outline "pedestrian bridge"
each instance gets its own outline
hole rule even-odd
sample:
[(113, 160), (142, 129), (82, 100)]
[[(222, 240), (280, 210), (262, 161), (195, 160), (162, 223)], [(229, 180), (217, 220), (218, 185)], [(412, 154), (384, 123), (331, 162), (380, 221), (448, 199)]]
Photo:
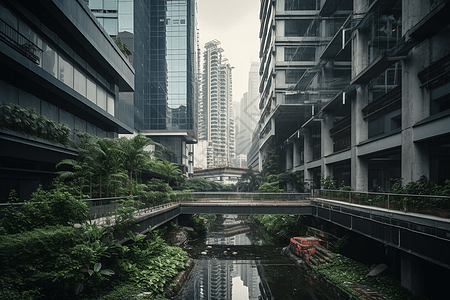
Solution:
[[(192, 193), (188, 199), (140, 210), (135, 214), (136, 223), (129, 228), (134, 231), (142, 231), (147, 228), (154, 228), (171, 221), (176, 222), (178, 216), (185, 214), (237, 214), (241, 215), (262, 214), (285, 214), (309, 216), (320, 220), (329, 222), (378, 241), (384, 244), (450, 269), (450, 219), (439, 216), (393, 209), (391, 204), (384, 207), (355, 203), (351, 201), (333, 200), (317, 197), (313, 197), (309, 194), (296, 194), (216, 193)], [(100, 224), (102, 219), (96, 219)]]

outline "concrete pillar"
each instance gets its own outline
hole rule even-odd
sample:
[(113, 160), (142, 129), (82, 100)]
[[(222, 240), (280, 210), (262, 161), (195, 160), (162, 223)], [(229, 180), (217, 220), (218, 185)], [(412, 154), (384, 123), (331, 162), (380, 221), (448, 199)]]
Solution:
[(307, 162), (312, 161), (313, 157), (312, 145), (311, 140), (311, 131), (309, 128), (305, 130), (304, 137), (304, 162), (305, 167), (304, 172), (304, 181), (305, 183), (309, 183), (306, 188), (310, 188), (310, 186), (313, 180), (313, 172), (308, 169), (307, 166)]
[(300, 165), (300, 161), (299, 144), (299, 140), (297, 139), (295, 139), (293, 145), (293, 166), (296, 167)]
[(401, 285), (405, 288), (409, 290), (415, 297), (419, 297), (424, 296), (424, 280), (422, 263), (421, 259), (408, 253), (401, 251)]
[(288, 144), (286, 150), (286, 170), (289, 170), (293, 168), (293, 146), (292, 144)]
[(351, 168), (352, 172), (351, 177), (351, 187), (357, 191), (368, 191), (368, 159), (364, 157), (359, 157), (357, 145), (368, 138), (368, 123), (364, 120), (362, 110), (368, 103), (368, 90), (365, 86), (357, 89), (356, 96), (352, 99), (351, 116), (351, 146), (352, 144), (351, 153)]
[(425, 88), (420, 88), (421, 83), (418, 77), (418, 73), (423, 70), (423, 66), (429, 65), (430, 61), (430, 48), (429, 41), (426, 41), (410, 51), (407, 59), (403, 61), (402, 78), (402, 124), (401, 175), (404, 184), (417, 180), (424, 175), (429, 178), (430, 163), (429, 148), (413, 142), (413, 125), (430, 115), (430, 103), (429, 90)]
[[(366, 86), (360, 86), (356, 92), (356, 96), (351, 99), (351, 144), (352, 148), (351, 153), (351, 168), (352, 172), (351, 177), (351, 186), (354, 190), (365, 191), (368, 189), (368, 163), (367, 159), (358, 156), (356, 144), (357, 145), (368, 138), (368, 126), (363, 117), (362, 110), (368, 103), (368, 90)], [(359, 73), (367, 67), (369, 58), (367, 45), (368, 37), (364, 32), (364, 30), (359, 30), (355, 32), (352, 42), (352, 78), (356, 77)], [(366, 12), (369, 6), (369, 0), (354, 0), (354, 12), (357, 14)]]

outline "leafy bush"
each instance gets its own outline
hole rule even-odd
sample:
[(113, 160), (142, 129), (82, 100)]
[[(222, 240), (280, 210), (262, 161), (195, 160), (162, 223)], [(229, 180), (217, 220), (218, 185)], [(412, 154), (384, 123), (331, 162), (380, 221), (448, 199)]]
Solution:
[(25, 233), (2, 236), (0, 243), (0, 263), (2, 267), (0, 278), (2, 289), (0, 293), (0, 299), (43, 299), (45, 295), (54, 295), (53, 299), (64, 299), (66, 292), (72, 293), (77, 283), (82, 281), (82, 273), (78, 271), (84, 264), (89, 263), (89, 255), (86, 255), (86, 251), (80, 251), (79, 246), (85, 242), (84, 231), (79, 228), (57, 226), (29, 231)]
[(335, 254), (333, 260), (318, 266), (312, 266), (315, 272), (325, 277), (336, 285), (352, 294), (357, 299), (364, 299), (361, 295), (354, 290), (348, 287), (344, 282), (349, 282), (367, 285), (375, 287), (388, 296), (388, 299), (396, 300), (413, 299), (413, 298), (401, 285), (394, 277), (386, 275), (381, 275), (374, 277), (367, 277), (366, 274), (370, 272), (370, 267), (339, 254)]
[[(12, 205), (5, 209), (6, 216), (0, 220), (1, 230), (1, 234), (10, 233), (18, 233), (48, 226), (81, 224), (88, 219), (88, 208), (86, 204), (78, 200), (62, 187), (58, 187), (48, 192), (40, 187), (32, 194), (31, 199), (26, 201), (22, 204)], [(18, 202), (13, 191), (10, 195), (10, 203)]]
[(37, 111), (33, 108), (24, 108), (18, 105), (11, 103), (7, 103), (2, 101), (0, 105), (0, 128), (12, 130), (25, 135), (39, 138), (68, 147), (70, 130), (66, 124), (61, 123), (57, 123), (37, 113)]

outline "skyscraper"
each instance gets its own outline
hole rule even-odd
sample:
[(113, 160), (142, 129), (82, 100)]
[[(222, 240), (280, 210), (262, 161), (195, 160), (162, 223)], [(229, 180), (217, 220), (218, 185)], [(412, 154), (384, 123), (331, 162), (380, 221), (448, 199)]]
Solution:
[(233, 166), (233, 162), (235, 154), (235, 139), (232, 100), (232, 71), (233, 67), (222, 57), (223, 50), (220, 46), (220, 41), (214, 40), (205, 44), (205, 49), (203, 57), (202, 96), (199, 105), (199, 140), (204, 140), (208, 141), (208, 149), (207, 153), (197, 153), (197, 155), (207, 155), (207, 168)]
[(158, 0), (154, 1), (132, 0), (89, 0), (90, 8), (110, 35), (118, 36), (128, 47), (133, 53), (130, 57), (136, 72), (135, 77), (135, 91), (134, 95), (127, 94), (122, 96), (134, 103), (134, 126), (136, 131), (149, 137), (172, 151), (174, 155), (165, 157), (170, 161), (178, 164), (186, 174), (189, 162), (188, 157), (187, 144), (197, 143), (197, 131), (195, 119), (195, 105), (198, 97), (197, 72), (197, 53), (196, 0)]
[(259, 119), (259, 103), (260, 99), (259, 90), (259, 62), (253, 62), (250, 67), (248, 78), (248, 89), (241, 99), (238, 110), (239, 114), (236, 115), (236, 156), (241, 155), (247, 156), (250, 149), (253, 130), (254, 130)]

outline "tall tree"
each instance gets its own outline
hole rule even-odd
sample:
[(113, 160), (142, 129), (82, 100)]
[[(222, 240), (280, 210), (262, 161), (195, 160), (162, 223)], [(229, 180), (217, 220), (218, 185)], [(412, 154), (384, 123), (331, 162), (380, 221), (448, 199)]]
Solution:
[(133, 173), (137, 174), (136, 173), (145, 168), (148, 163), (150, 159), (150, 152), (145, 150), (145, 147), (153, 144), (152, 140), (144, 136), (139, 134), (130, 139), (124, 138), (120, 140), (121, 147), (123, 151), (124, 167), (128, 171), (129, 184), (129, 188), (130, 196), (132, 193), (132, 185)]

